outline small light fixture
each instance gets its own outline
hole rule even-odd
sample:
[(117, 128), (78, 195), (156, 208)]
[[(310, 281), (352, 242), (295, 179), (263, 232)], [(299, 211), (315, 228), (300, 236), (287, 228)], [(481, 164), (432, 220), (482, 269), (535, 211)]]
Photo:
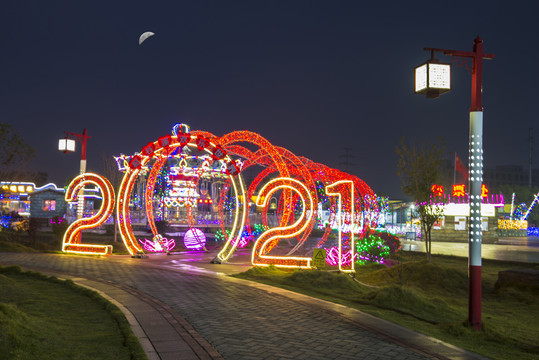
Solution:
[(423, 94), (427, 96), (427, 98), (435, 98), (442, 94), (451, 90), (451, 64), (447, 63), (441, 63), (435, 58), (431, 57), (428, 61), (420, 65), (415, 68), (415, 93), (419, 94)]
[(62, 151), (66, 153), (75, 151), (75, 140), (66, 138), (62, 138), (64, 139), (59, 139), (58, 148), (59, 151)]

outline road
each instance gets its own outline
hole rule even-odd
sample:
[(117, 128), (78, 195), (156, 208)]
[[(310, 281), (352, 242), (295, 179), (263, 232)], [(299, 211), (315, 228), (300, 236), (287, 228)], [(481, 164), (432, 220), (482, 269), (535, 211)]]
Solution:
[[(482, 254), (482, 258), (487, 259), (535, 263), (539, 263), (539, 237), (529, 237), (527, 238), (512, 238), (500, 239), (498, 244), (482, 244), (481, 248)], [(432, 242), (432, 254), (452, 255), (468, 257), (468, 243)], [(403, 251), (425, 251), (425, 243), (421, 240), (405, 240), (401, 242)]]

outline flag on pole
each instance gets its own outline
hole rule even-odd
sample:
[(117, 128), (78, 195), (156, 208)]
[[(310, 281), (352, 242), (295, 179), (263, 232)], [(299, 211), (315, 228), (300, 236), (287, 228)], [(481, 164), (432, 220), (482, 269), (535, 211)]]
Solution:
[(469, 175), (468, 170), (467, 168), (459, 157), (457, 153), (455, 151), (455, 175), (457, 171), (458, 172), (462, 174), (464, 178), (464, 182), (467, 182), (468, 180)]

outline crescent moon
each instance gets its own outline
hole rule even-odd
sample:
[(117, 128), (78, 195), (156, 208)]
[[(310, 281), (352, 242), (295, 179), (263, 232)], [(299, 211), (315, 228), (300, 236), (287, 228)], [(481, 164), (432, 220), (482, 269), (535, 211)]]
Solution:
[(139, 38), (139, 45), (140, 45), (148, 38), (154, 35), (156, 35), (152, 32), (144, 32)]

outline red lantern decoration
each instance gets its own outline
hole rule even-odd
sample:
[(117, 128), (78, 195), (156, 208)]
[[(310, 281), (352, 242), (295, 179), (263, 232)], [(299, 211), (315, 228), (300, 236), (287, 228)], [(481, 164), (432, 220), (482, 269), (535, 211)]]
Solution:
[(220, 146), (216, 146), (213, 152), (212, 157), (215, 160), (219, 160), (223, 159), (226, 155), (226, 153)]
[(236, 161), (230, 161), (229, 163), (228, 161), (226, 168), (226, 172), (228, 175), (232, 175), (234, 176), (238, 174), (239, 172), (239, 170), (235, 162)]
[(163, 136), (158, 139), (158, 142), (160, 146), (165, 148), (171, 145), (172, 143), (172, 139), (171, 135), (166, 134), (168, 135)]
[(179, 133), (177, 137), (178, 141), (182, 147), (186, 145), (190, 142), (191, 138), (191, 136), (190, 134), (181, 132), (182, 133)]
[(210, 143), (209, 140), (200, 135), (198, 135), (195, 142), (199, 151), (201, 151), (207, 147), (208, 147)]
[(146, 156), (150, 156), (149, 157), (153, 156), (155, 149), (154, 143), (152, 142), (150, 142), (142, 149), (141, 153)]
[(130, 161), (129, 164), (130, 168), (134, 170), (136, 169), (140, 169), (142, 165), (141, 158), (139, 155), (135, 155)]

